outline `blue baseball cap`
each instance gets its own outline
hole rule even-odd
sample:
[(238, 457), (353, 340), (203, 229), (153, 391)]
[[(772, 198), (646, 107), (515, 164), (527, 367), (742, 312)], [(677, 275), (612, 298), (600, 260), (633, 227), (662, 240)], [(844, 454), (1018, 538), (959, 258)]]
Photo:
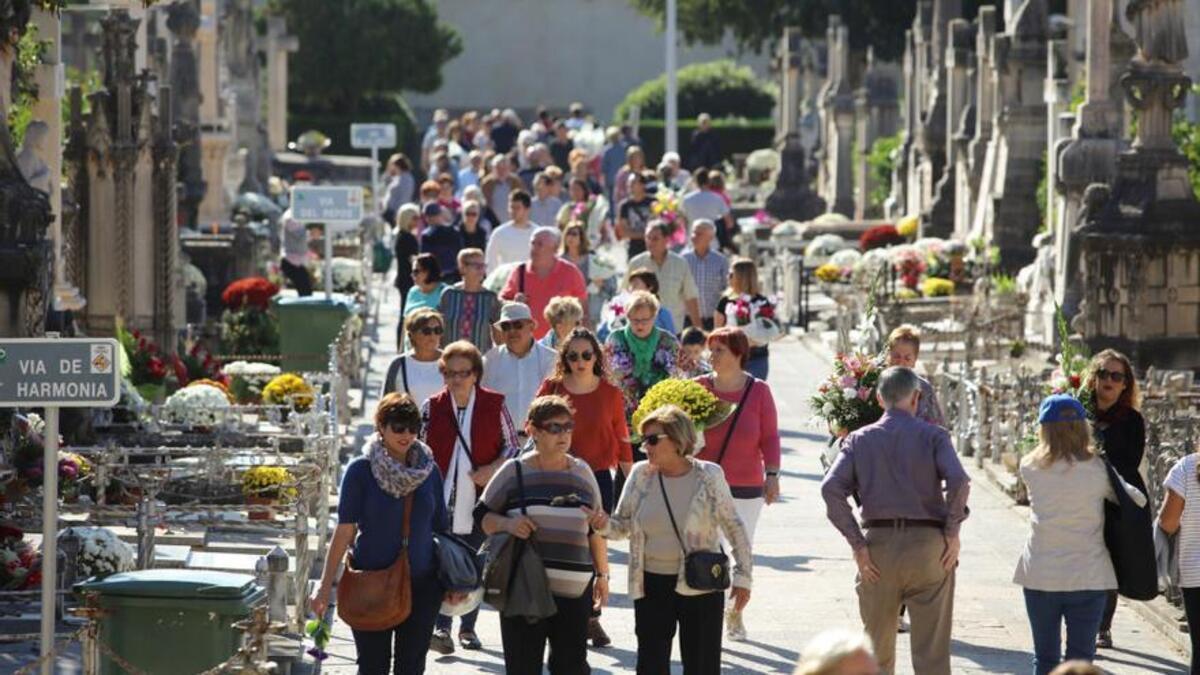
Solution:
[(1046, 397), (1041, 403), (1038, 418), (1039, 424), (1056, 422), (1086, 420), (1086, 413), (1082, 404), (1073, 396), (1066, 394), (1057, 394)]

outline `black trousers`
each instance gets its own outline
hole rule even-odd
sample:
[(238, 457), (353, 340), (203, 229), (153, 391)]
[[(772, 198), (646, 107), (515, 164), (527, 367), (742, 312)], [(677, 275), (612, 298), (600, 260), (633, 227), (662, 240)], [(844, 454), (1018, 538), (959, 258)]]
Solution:
[(1187, 617), (1191, 648), (1190, 672), (1194, 675), (1200, 675), (1200, 587), (1195, 588), (1182, 588), (1185, 612)]
[(724, 592), (711, 592), (696, 596), (684, 596), (675, 592), (677, 576), (644, 573), (644, 597), (635, 601), (635, 629), (638, 641), (637, 656), (637, 675), (658, 675), (670, 672), (670, 657), (677, 624), (679, 633), (684, 675), (716, 675), (720, 672), (724, 601)]
[(424, 579), (412, 579), (412, 611), (407, 620), (392, 629), (380, 631), (353, 631), (359, 675), (420, 675), (424, 672), (435, 619), (442, 603), (444, 592), (435, 577)]
[(592, 583), (580, 598), (566, 598), (555, 596), (557, 612), (553, 617), (532, 623), (523, 618), (501, 617), (501, 634), (507, 675), (541, 675), (543, 671), (543, 655), (549, 642), (549, 657), (544, 661), (551, 675), (587, 675), (591, 672), (587, 662), (587, 629), (592, 603)]
[(1101, 625), (1099, 630), (1102, 632), (1110, 631), (1118, 602), (1118, 592), (1110, 589), (1107, 593), (1107, 601), (1103, 616)]
[(281, 258), (281, 271), (297, 291), (298, 295), (303, 297), (312, 295), (313, 289), (311, 278), (306, 268), (302, 266), (298, 266), (293, 264), (285, 258)]
[[(619, 504), (624, 487), (627, 478), (622, 470), (618, 467), (613, 491), (615, 504)], [(632, 449), (633, 463), (648, 459), (646, 455), (641, 449), (640, 445), (635, 444)]]
[(613, 511), (615, 502), (614, 491), (614, 481), (612, 471), (607, 469), (593, 472), (599, 488), (602, 500), (602, 505), (606, 513), (610, 515)]

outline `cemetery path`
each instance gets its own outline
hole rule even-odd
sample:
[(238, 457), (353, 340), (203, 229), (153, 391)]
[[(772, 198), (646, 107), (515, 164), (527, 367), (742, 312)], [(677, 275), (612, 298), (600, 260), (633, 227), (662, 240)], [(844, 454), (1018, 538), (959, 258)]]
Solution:
[[(826, 371), (829, 355), (811, 342), (788, 338), (772, 346), (770, 382), (778, 402), (784, 449), (782, 484), (783, 501), (764, 510), (756, 537), (753, 598), (745, 613), (750, 641), (725, 645), (726, 673), (790, 673), (805, 643), (820, 630), (835, 627), (856, 628), (860, 625), (853, 585), (855, 567), (847, 544), (827, 521), (819, 490), (822, 471), (819, 455), (825, 446), (825, 436), (809, 424), (808, 397)], [(973, 512), (962, 530), (963, 548), (957, 588), (952, 652), (954, 673), (1027, 673), (1031, 668), (1031, 642), (1021, 592), (1010, 580), (1028, 530), (1027, 516), (968, 463), (974, 479), (970, 504)], [(1111, 673), (1185, 673), (1186, 656), (1124, 603), (1117, 613), (1114, 636), (1117, 649), (1101, 651), (1097, 664)], [(627, 546), (620, 542), (611, 547), (613, 596), (602, 620), (614, 643), (610, 648), (590, 651), (589, 661), (595, 673), (632, 673), (636, 657), (633, 611), (626, 594)], [(496, 612), (484, 610), (477, 627), (485, 649), (480, 652), (459, 651), (447, 658), (429, 654), (428, 673), (504, 672)], [(396, 309), (383, 306), (365, 410), (372, 411), (380, 379), (394, 351)], [(325, 670), (332, 673), (353, 673), (354, 648), (349, 629), (338, 623)], [(898, 640), (897, 673), (911, 673), (907, 635)], [(386, 304), (397, 304), (394, 288)]]

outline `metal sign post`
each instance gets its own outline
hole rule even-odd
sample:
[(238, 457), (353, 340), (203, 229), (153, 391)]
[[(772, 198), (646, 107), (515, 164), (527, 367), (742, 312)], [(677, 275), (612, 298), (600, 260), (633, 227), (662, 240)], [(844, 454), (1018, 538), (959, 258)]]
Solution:
[(323, 224), (325, 228), (324, 239), (324, 287), (327, 299), (332, 299), (333, 284), (332, 280), (333, 236), (336, 231), (345, 231), (358, 226), (363, 216), (363, 200), (362, 189), (357, 186), (293, 186), (291, 196), (291, 203), (293, 215), (297, 221), (306, 224)]
[(40, 647), (42, 675), (53, 675), (57, 595), (58, 469), (59, 407), (113, 407), (120, 398), (120, 352), (116, 339), (59, 339), (53, 336), (37, 339), (0, 339), (0, 407), (44, 407), (43, 510), (43, 546), (41, 600), (42, 605)]
[(394, 148), (397, 144), (396, 125), (388, 123), (376, 124), (356, 123), (351, 125), (351, 146), (357, 149), (369, 149), (371, 154), (371, 183), (373, 204), (370, 211), (374, 212), (380, 201), (379, 174), (379, 163), (378, 154), (380, 148)]

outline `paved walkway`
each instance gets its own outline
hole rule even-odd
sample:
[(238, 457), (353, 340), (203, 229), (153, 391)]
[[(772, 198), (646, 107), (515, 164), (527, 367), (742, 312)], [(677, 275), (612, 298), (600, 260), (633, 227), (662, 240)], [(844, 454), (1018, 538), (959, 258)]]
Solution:
[[(818, 488), (822, 473), (818, 457), (826, 438), (809, 424), (808, 397), (827, 368), (827, 355), (806, 343), (788, 338), (772, 347), (770, 382), (778, 400), (785, 451), (782, 484), (783, 502), (766, 509), (759, 523), (755, 549), (754, 591), (746, 616), (751, 641), (725, 644), (726, 673), (790, 673), (804, 644), (820, 630), (835, 627), (858, 628), (859, 622), (853, 584), (855, 568), (847, 545), (827, 521)], [(1031, 643), (1019, 588), (1009, 581), (1028, 530), (1026, 515), (976, 473), (971, 499), (972, 515), (962, 530), (963, 548), (956, 599), (952, 670), (956, 673), (1028, 673)], [(1101, 652), (1100, 666), (1111, 673), (1186, 673), (1184, 656), (1166, 639), (1125, 606), (1118, 611), (1114, 638), (1118, 648)], [(591, 651), (589, 661), (595, 673), (625, 673), (634, 671), (636, 652), (632, 606), (625, 596), (627, 549), (623, 543), (611, 546), (613, 605), (605, 610), (604, 623), (614, 642), (611, 648)], [(486, 609), (477, 626), (486, 650), (428, 659), (429, 673), (504, 672), (497, 614)], [(326, 672), (353, 673), (353, 641), (347, 629), (338, 623)], [(372, 384), (375, 388), (394, 347), (395, 309), (385, 308), (381, 316), (380, 351), (373, 362)], [(911, 673), (906, 636), (898, 641), (898, 673)]]

